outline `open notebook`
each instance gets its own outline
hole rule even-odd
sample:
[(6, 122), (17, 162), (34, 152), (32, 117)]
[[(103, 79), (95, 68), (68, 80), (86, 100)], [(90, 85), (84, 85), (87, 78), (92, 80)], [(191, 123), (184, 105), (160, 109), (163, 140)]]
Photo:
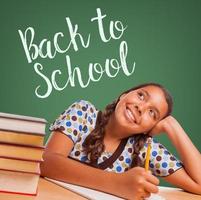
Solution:
[[(110, 194), (106, 193), (91, 189), (75, 185), (67, 183), (66, 183), (59, 181), (47, 178), (44, 178), (58, 185), (68, 189), (88, 199), (93, 200), (122, 200), (124, 199)], [(148, 200), (164, 200), (166, 199), (158, 195), (154, 194), (153, 194), (148, 198), (145, 199)]]

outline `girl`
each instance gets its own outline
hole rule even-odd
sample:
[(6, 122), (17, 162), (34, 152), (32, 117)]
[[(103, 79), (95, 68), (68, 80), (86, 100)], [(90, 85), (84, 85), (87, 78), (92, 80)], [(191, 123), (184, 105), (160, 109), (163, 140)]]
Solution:
[[(157, 193), (159, 181), (155, 176), (161, 176), (167, 181), (187, 191), (197, 194), (201, 194), (201, 176), (199, 175), (201, 163), (201, 158), (200, 154), (180, 125), (174, 117), (170, 115), (172, 110), (172, 99), (168, 92), (160, 84), (150, 83), (137, 86), (121, 94), (118, 99), (106, 106), (103, 112), (99, 111), (89, 102), (81, 100), (74, 103), (58, 117), (49, 129), (53, 132), (47, 146), (44, 155), (44, 161), (41, 167), (42, 175), (51, 178), (107, 192), (128, 199), (132, 199), (136, 200), (150, 196), (150, 193)], [(152, 142), (152, 150), (150, 162), (150, 169), (152, 173), (148, 172), (143, 168), (145, 159), (146, 149), (146, 138), (163, 132), (166, 133), (180, 155), (181, 161), (177, 160), (164, 146), (154, 140)], [(188, 153), (190, 148), (191, 154)]]

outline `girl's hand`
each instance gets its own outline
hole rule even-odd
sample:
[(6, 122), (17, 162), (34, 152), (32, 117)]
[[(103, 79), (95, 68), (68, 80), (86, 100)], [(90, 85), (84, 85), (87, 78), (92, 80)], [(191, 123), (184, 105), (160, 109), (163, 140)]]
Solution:
[(174, 117), (170, 115), (171, 116), (168, 116), (165, 118), (159, 121), (151, 130), (148, 134), (151, 136), (157, 135), (161, 133), (167, 132), (168, 128), (172, 126), (174, 124), (178, 124), (178, 123)]
[(123, 193), (126, 198), (126, 199), (133, 200), (137, 200), (146, 198), (150, 196), (152, 192), (153, 193), (157, 193), (158, 192), (158, 188), (157, 185), (159, 184), (159, 180), (149, 172), (145, 171), (145, 169), (141, 167), (134, 167), (126, 172), (119, 174), (118, 175), (120, 179), (119, 180), (117, 188), (118, 188), (116, 192), (117, 192), (122, 195)]

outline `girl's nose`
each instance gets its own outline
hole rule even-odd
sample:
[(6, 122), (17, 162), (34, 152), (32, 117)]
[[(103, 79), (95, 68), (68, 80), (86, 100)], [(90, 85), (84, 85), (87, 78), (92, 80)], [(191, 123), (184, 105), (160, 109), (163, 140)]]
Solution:
[(136, 110), (139, 114), (141, 117), (142, 111), (142, 110), (140, 106), (138, 105), (134, 105), (134, 106)]

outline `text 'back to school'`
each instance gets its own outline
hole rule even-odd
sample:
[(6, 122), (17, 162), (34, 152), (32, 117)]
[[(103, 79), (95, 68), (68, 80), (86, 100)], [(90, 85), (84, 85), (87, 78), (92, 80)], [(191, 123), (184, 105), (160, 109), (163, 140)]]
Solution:
[[(24, 50), (26, 57), (28, 63), (33, 65), (35, 73), (41, 78), (41, 82), (35, 89), (35, 93), (38, 98), (46, 98), (52, 93), (53, 89), (60, 91), (64, 90), (67, 86), (76, 87), (78, 84), (81, 88), (85, 88), (92, 82), (96, 82), (100, 81), (104, 74), (110, 78), (113, 78), (117, 76), (120, 71), (127, 76), (129, 76), (133, 74), (135, 70), (135, 60), (131, 64), (127, 64), (128, 45), (125, 40), (120, 41), (119, 46), (119, 58), (107, 58), (101, 63), (90, 61), (88, 66), (75, 66), (68, 52), (70, 50), (79, 53), (79, 49), (83, 48), (86, 49), (90, 47), (92, 35), (90, 33), (84, 37), (79, 29), (78, 25), (72, 23), (71, 19), (68, 16), (66, 19), (66, 23), (69, 33), (69, 38), (66, 38), (64, 32), (57, 32), (55, 33), (52, 41), (46, 38), (42, 39), (37, 45), (34, 39), (36, 38), (35, 31), (33, 27), (28, 27), (23, 33), (20, 29), (18, 31)], [(92, 18), (91, 17), (91, 22), (96, 24), (100, 38), (103, 43), (108, 43), (113, 40), (120, 40), (124, 33), (127, 28), (121, 21), (114, 21), (110, 20), (109, 27), (104, 27), (104, 19), (106, 16), (101, 13), (101, 9), (97, 7), (97, 16)], [(36, 60), (39, 59), (53, 59), (59, 54), (64, 54), (64, 57), (66, 65), (65, 70), (57, 69), (53, 70), (49, 78), (43, 69), (49, 66), (44, 66)], [(62, 86), (59, 81), (59, 77), (65, 73), (66, 80)], [(87, 77), (83, 77), (82, 68), (88, 67)], [(41, 92), (41, 88), (46, 88), (46, 91)], [(66, 44), (66, 48), (61, 48), (65, 45), (62, 44)]]

